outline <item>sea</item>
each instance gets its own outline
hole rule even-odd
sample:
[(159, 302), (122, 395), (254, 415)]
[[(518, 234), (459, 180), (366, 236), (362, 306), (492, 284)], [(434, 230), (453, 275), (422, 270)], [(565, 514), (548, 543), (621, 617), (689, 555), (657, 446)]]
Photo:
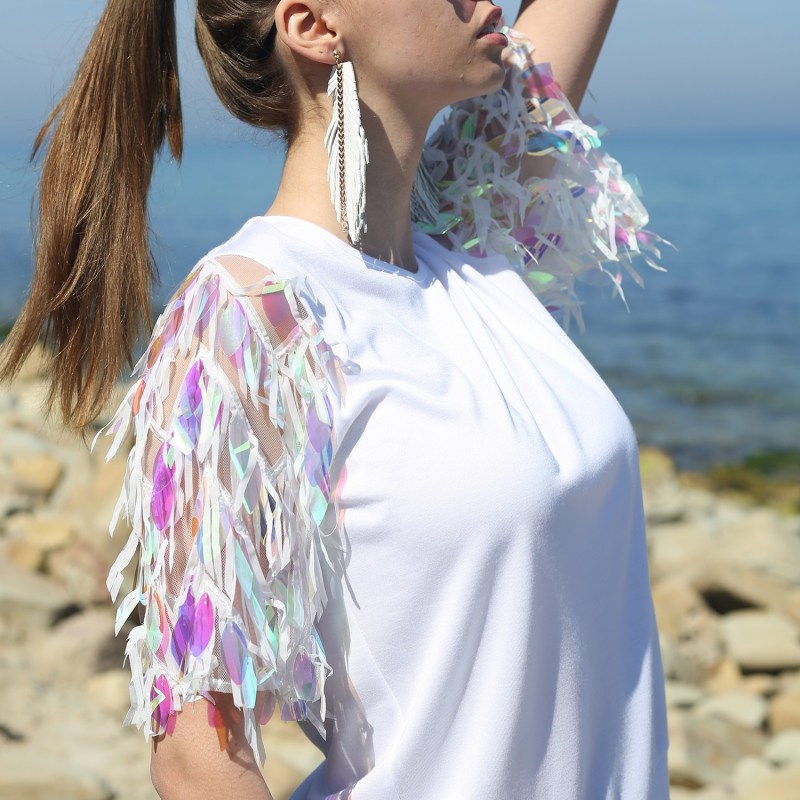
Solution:
[[(632, 421), (640, 443), (667, 449), (681, 468), (701, 470), (764, 453), (800, 450), (800, 133), (735, 133), (703, 132), (614, 133), (605, 139), (607, 149), (642, 186), (642, 199), (650, 215), (649, 228), (673, 244), (662, 251), (663, 273), (639, 262), (644, 289), (627, 279), (624, 285), (627, 303), (591, 287), (583, 288), (585, 331), (572, 326), (569, 334), (612, 389)], [(283, 152), (276, 142), (256, 137), (188, 145), (181, 167), (163, 158), (155, 174), (150, 206), (154, 249), (162, 280), (154, 290), (154, 303), (164, 303), (190, 267), (207, 251), (237, 230), (245, 219), (265, 212), (278, 185)], [(31, 281), (31, 199), (37, 172), (27, 162), (26, 144), (0, 147), (0, 320), (14, 319)]]

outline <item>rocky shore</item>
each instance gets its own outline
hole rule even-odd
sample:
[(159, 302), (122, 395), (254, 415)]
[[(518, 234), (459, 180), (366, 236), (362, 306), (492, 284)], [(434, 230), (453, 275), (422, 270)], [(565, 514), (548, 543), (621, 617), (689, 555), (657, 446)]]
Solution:
[[(0, 800), (156, 800), (149, 778), (149, 750), (140, 731), (120, 725), (128, 706), (128, 670), (122, 667), (125, 640), (131, 622), (114, 638), (114, 615), (104, 577), (124, 540), (124, 519), (112, 539), (107, 530), (124, 471), (124, 453), (105, 464), (101, 443), (94, 454), (55, 421), (44, 422), (42, 405), (47, 387), (43, 358), (31, 358), (14, 386), (0, 389)], [(665, 453), (643, 447), (641, 462), (647, 516), (651, 579), (667, 682), (670, 736), (669, 761), (673, 800), (788, 800), (800, 797), (800, 515), (741, 495), (719, 494), (678, 473)], [(268, 762), (264, 772), (277, 800), (285, 799), (322, 757), (295, 724), (274, 719), (264, 728)]]

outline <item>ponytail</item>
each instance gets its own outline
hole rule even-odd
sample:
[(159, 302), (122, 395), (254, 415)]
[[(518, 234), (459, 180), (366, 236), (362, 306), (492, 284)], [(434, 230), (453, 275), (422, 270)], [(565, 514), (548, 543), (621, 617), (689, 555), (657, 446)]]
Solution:
[(109, 0), (71, 85), (34, 140), (33, 159), (49, 140), (40, 175), (33, 279), (27, 300), (0, 351), (0, 381), (11, 381), (42, 335), (52, 354), (48, 412), (58, 405), (65, 422), (82, 433), (106, 405), (124, 364), (132, 367), (134, 346), (143, 328), (148, 332), (152, 326), (150, 289), (158, 274), (149, 248), (147, 198), (156, 156), (166, 139), (173, 156), (179, 161), (182, 153), (182, 124), (178, 79), (174, 0)]

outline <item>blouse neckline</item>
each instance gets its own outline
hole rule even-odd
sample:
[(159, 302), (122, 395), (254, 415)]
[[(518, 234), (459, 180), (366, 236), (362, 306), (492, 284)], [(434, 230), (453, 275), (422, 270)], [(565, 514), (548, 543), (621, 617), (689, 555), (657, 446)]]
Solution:
[[(295, 216), (270, 214), (257, 216), (250, 219), (249, 223), (259, 224), (264, 222), (274, 226), (278, 222), (283, 226), (288, 225), (307, 229), (313, 236), (306, 241), (322, 240), (328, 249), (338, 249), (344, 254), (378, 272), (388, 273), (424, 286), (432, 283), (432, 276), (423, 258), (420, 258), (420, 249), (416, 249), (417, 263), (417, 272), (412, 272), (403, 267), (365, 253), (336, 236), (331, 232), (315, 223)], [(418, 231), (414, 229), (413, 233), (416, 241), (418, 238)]]

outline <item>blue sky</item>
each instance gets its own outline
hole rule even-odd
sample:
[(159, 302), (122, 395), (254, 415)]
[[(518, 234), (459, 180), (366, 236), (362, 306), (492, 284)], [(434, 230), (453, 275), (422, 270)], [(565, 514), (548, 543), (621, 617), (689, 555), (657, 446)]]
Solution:
[[(592, 111), (614, 131), (706, 129), (755, 132), (760, 129), (800, 131), (800, 4), (787, 0), (651, 0), (647, 2), (622, 1), (600, 58), (583, 109)], [(4, 111), (0, 142), (28, 142), (69, 79), (103, 5), (99, 0), (33, 0), (6, 5), (0, 30), (0, 97)], [(188, 141), (241, 135), (211, 94), (198, 60), (191, 29), (191, 0), (178, 0), (182, 49), (181, 69)], [(515, 3), (503, 2), (507, 20), (512, 22)]]

